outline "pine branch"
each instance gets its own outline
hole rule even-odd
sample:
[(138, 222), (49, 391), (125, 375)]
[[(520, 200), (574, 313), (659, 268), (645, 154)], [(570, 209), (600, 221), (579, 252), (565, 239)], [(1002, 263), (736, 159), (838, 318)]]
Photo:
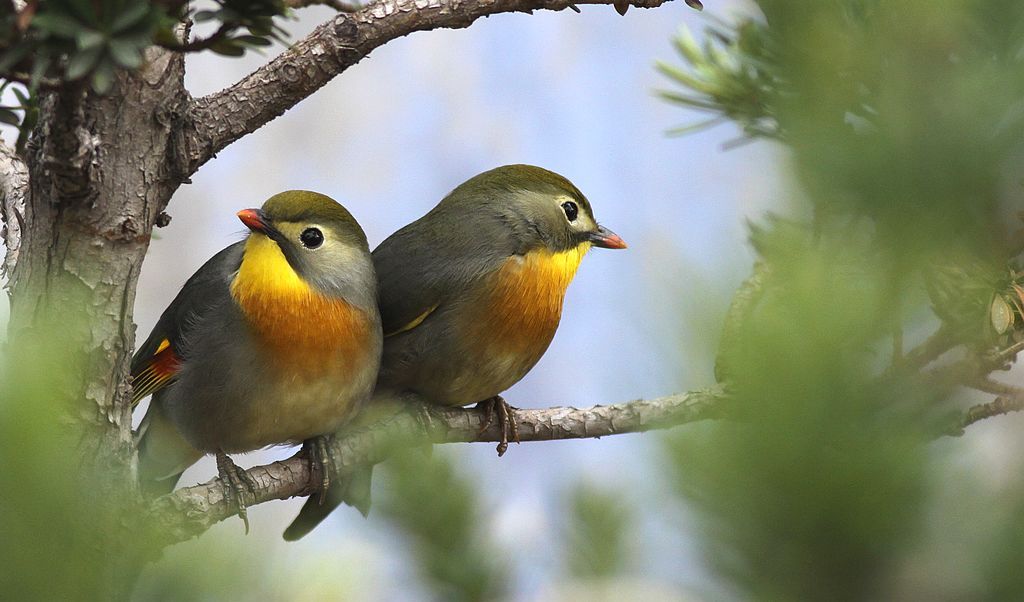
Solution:
[(966, 410), (960, 418), (959, 423), (950, 428), (945, 434), (951, 436), (962, 436), (968, 426), (985, 419), (1007, 414), (1024, 411), (1024, 395), (1018, 394), (1014, 395), (1002, 395), (990, 402), (975, 405)]

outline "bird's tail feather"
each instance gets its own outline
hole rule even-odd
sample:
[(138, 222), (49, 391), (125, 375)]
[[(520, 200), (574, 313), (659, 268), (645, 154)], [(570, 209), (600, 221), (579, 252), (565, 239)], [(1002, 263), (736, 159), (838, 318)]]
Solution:
[(284, 532), (283, 536), (286, 541), (295, 541), (305, 536), (325, 519), (336, 508), (343, 503), (355, 507), (364, 517), (368, 515), (371, 503), (371, 485), (373, 466), (364, 466), (357, 469), (344, 479), (332, 483), (322, 504), (316, 494), (309, 497), (297, 516)]
[(192, 447), (180, 434), (164, 415), (158, 403), (152, 402), (136, 434), (139, 461), (138, 468), (141, 489), (146, 496), (155, 497), (169, 493), (174, 489), (185, 469), (192, 465), (202, 457), (203, 453)]
[[(332, 483), (322, 504), (317, 495), (311, 496), (306, 502), (297, 517), (284, 532), (283, 536), (286, 541), (295, 541), (306, 535), (327, 517), (338, 505), (345, 504), (356, 508), (364, 517), (368, 515), (371, 504), (371, 486), (373, 465), (359, 467), (345, 477)], [(372, 429), (374, 424), (404, 410), (407, 406), (401, 395), (392, 391), (378, 390), (367, 404), (365, 408), (345, 430)]]

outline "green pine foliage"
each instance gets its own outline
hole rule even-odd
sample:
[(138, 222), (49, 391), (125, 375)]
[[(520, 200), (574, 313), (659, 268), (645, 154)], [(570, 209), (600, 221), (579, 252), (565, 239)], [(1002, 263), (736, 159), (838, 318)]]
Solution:
[[(964, 389), (1002, 362), (988, 360), (1021, 339), (1019, 210), (1024, 206), (1019, 161), (1024, 131), (1024, 5), (998, 0), (884, 2), (843, 0), (809, 3), (763, 0), (763, 17), (728, 25), (712, 20), (703, 46), (685, 29), (676, 40), (678, 59), (658, 65), (676, 88), (662, 93), (667, 100), (714, 115), (696, 128), (730, 120), (748, 137), (774, 139), (789, 158), (797, 184), (792, 216), (755, 221), (751, 240), (761, 263), (754, 301), (727, 326), (729, 345), (719, 351), (726, 385), (736, 396), (737, 420), (680, 429), (666, 439), (666, 460), (684, 507), (695, 513), (706, 560), (725, 587), (745, 598), (775, 600), (929, 599), (938, 593), (955, 598), (1019, 599), (1024, 593), (1019, 570), (1022, 549), (1018, 514), (1024, 499), (1024, 480), (1014, 475), (1011, 489), (996, 497), (981, 489), (955, 489), (962, 499), (984, 500), (1003, 523), (963, 513), (961, 505), (940, 503), (954, 486), (968, 441), (936, 442), (942, 433), (959, 432), (954, 417), (970, 398)], [(910, 347), (937, 329), (964, 347), (933, 372), (903, 363), (903, 331)], [(953, 530), (975, 545), (948, 546)], [(908, 578), (908, 567), (920, 565), (925, 577)], [(958, 529), (934, 528), (945, 521)], [(965, 439), (983, 433), (968, 429)]]
[(489, 539), (486, 530), (490, 522), (486, 504), (478, 492), (469, 473), (462, 470), (444, 453), (428, 454), (414, 451), (400, 453), (383, 465), (388, 470), (384, 498), (377, 506), (383, 517), (396, 527), (408, 544), (410, 556), (429, 591), (439, 600), (471, 602), (497, 599), (508, 589), (506, 554)]
[(635, 525), (630, 507), (622, 498), (620, 492), (614, 489), (583, 482), (573, 488), (564, 503), (569, 519), (564, 526), (565, 551), (568, 570), (571, 576), (581, 580), (608, 579), (623, 575), (630, 567), (630, 534)]

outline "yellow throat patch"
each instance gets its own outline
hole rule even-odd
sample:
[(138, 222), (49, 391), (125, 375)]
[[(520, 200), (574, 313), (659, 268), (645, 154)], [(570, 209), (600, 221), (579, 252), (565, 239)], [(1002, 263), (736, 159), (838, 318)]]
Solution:
[(302, 367), (304, 371), (318, 371), (318, 367), (324, 367), (324, 360), (335, 352), (340, 352), (351, 359), (358, 357), (368, 335), (370, 326), (365, 314), (342, 299), (324, 295), (314, 289), (296, 273), (287, 260), (277, 243), (263, 234), (251, 234), (246, 243), (241, 266), (230, 286), (231, 293), (253, 329), (268, 349), (282, 362), (291, 367)]
[(486, 304), (488, 316), (481, 324), (480, 340), (488, 342), (488, 346), (514, 351), (519, 350), (538, 357), (545, 350), (558, 326), (565, 293), (577, 270), (583, 257), (591, 247), (591, 243), (584, 243), (572, 249), (559, 252), (544, 250), (533, 251), (523, 256), (508, 259), (491, 280), (491, 301)]
[(288, 262), (278, 244), (264, 234), (251, 234), (246, 241), (242, 262), (237, 275), (231, 285), (232, 296), (244, 306), (243, 299), (250, 300), (264, 296), (301, 296), (313, 294), (311, 287), (298, 275)]

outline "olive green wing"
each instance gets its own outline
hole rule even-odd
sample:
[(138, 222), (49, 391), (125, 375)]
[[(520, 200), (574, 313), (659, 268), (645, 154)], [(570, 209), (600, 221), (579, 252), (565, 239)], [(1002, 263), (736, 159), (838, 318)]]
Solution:
[(131, 379), (133, 390), (133, 407), (146, 397), (155, 393), (174, 382), (183, 360), (188, 357), (188, 347), (187, 334), (196, 317), (221, 304), (230, 296), (229, 285), (241, 262), (244, 241), (229, 246), (215, 255), (193, 274), (161, 316), (150, 335), (134, 355), (131, 366)]
[[(455, 218), (447, 213), (436, 210), (391, 235), (373, 251), (373, 260), (379, 284), (379, 301), (383, 330), (385, 337), (407, 332), (429, 321), (434, 311), (467, 290), (473, 283), (493, 270), (516, 251), (507, 236), (479, 236), (478, 227), (491, 225), (477, 222), (472, 219)], [(453, 224), (451, 219), (461, 220)]]

